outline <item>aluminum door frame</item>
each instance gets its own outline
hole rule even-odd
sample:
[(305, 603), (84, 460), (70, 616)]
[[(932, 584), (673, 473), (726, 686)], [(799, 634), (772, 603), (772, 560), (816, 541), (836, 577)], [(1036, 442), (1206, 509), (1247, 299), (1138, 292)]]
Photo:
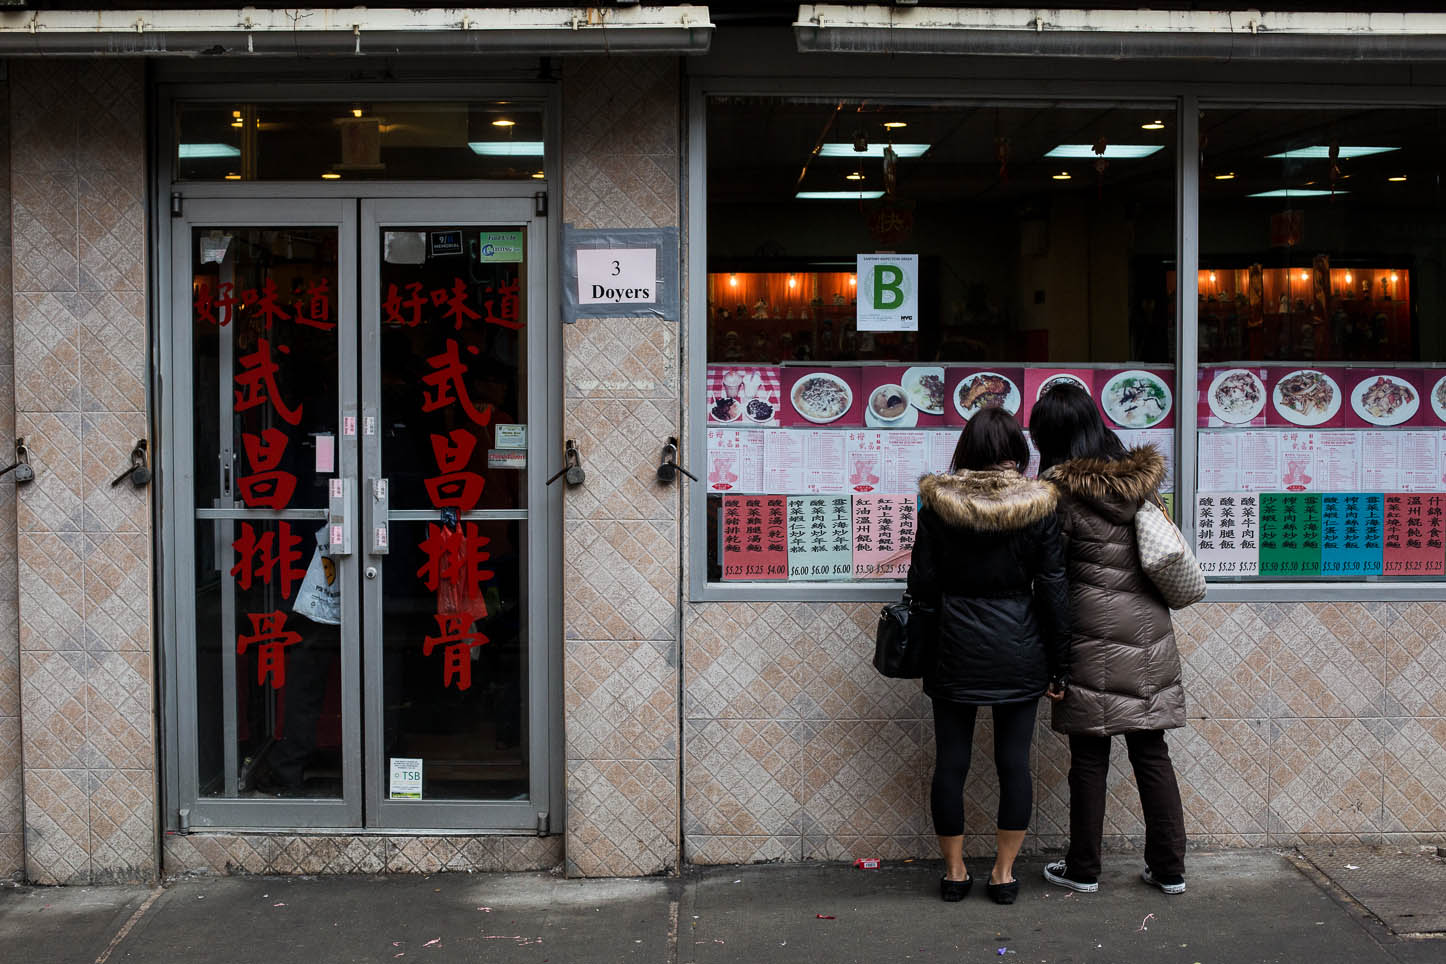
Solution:
[[(257, 798), (212, 798), (199, 796), (194, 572), (197, 516), (194, 470), (194, 415), (190, 392), (175, 388), (192, 385), (192, 228), (304, 226), (335, 227), (338, 233), (337, 321), (338, 351), (338, 477), (355, 477), (358, 457), (356, 439), (340, 435), (343, 415), (354, 414), (357, 395), (357, 206), (354, 199), (301, 197), (284, 199), (187, 199), (181, 213), (172, 216), (169, 269), (169, 390), (162, 408), (162, 440), (168, 440), (162, 490), (168, 547), (163, 584), (171, 602), (169, 623), (173, 644), (167, 647), (176, 688), (177, 807), (183, 828), (296, 829), (360, 827), (362, 821), (360, 647), (345, 645), (349, 634), (355, 639), (361, 614), (356, 586), (361, 582), (357, 555), (338, 558), (338, 576), (344, 587), (342, 600), (341, 669), (343, 792), (340, 800)], [(206, 509), (207, 518), (246, 517), (325, 517), (325, 511), (238, 509)]]
[[(361, 200), (360, 235), (361, 278), (380, 278), (380, 231), (387, 226), (523, 226), (527, 231), (524, 261), (526, 266), (527, 462), (527, 509), (468, 512), (462, 519), (526, 518), (526, 540), (529, 798), (525, 801), (393, 801), (385, 798), (384, 728), (382, 611), (386, 555), (369, 555), (365, 530), (358, 532), (358, 554), (364, 567), (377, 567), (377, 577), (363, 580), (363, 650), (366, 672), (365, 801), (368, 827), (402, 831), (424, 829), (539, 833), (547, 830), (555, 792), (552, 755), (556, 732), (552, 658), (555, 541), (552, 537), (561, 503), (544, 485), (553, 463), (556, 413), (551, 395), (557, 387), (549, 360), (555, 358), (548, 291), (552, 274), (547, 218), (533, 197), (369, 197)], [(361, 403), (364, 416), (376, 417), (380, 410), (380, 291), (370, 282), (361, 289)], [(360, 503), (381, 471), (381, 431), (372, 445), (364, 445), (357, 489)], [(418, 521), (434, 514), (391, 509), (392, 521)]]

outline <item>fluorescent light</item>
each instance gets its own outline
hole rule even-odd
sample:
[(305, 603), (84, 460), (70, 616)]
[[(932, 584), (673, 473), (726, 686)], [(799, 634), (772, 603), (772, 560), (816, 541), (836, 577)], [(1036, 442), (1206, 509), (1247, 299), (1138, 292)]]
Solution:
[(1155, 120), (1141, 125), (1141, 128), (1145, 130), (1159, 130), (1164, 129), (1165, 125), (1161, 120)]
[(178, 158), (183, 159), (226, 158), (240, 156), (240, 149), (231, 145), (216, 143), (180, 143), (178, 147)]
[(1349, 193), (1341, 190), (1333, 191), (1318, 189), (1279, 189), (1269, 191), (1254, 193), (1246, 196), (1257, 198), (1292, 198), (1315, 197), (1330, 195), (1343, 195)]
[(828, 200), (852, 200), (875, 199), (883, 197), (885, 192), (881, 190), (874, 191), (800, 191), (795, 194), (795, 199)]
[[(1330, 146), (1318, 145), (1267, 155), (1267, 159), (1324, 159), (1330, 156)], [(1339, 146), (1337, 155), (1341, 160), (1385, 153), (1399, 150), (1399, 147), (1381, 146)]]
[(1234, 172), (1226, 172), (1228, 173), (1218, 174), (1214, 176), (1214, 180), (1233, 180), (1236, 176)]
[(1110, 144), (1106, 146), (1104, 155), (1096, 154), (1092, 144), (1061, 144), (1047, 153), (1045, 157), (1058, 158), (1093, 159), (1098, 157), (1111, 158), (1134, 159), (1147, 157), (1163, 149), (1161, 145)]
[(1062, 171), (1051, 176), (1053, 179), (1062, 181), (1071, 179), (1071, 175), (1067, 171)]
[[(821, 147), (818, 157), (882, 157), (885, 144), (870, 144), (865, 151), (855, 151), (852, 143), (826, 143)], [(894, 152), (899, 158), (914, 158), (922, 155), (931, 148), (931, 144), (909, 143), (898, 143), (891, 145)]]
[(504, 128), (515, 126), (515, 121), (508, 119), (499, 119), (492, 121), (492, 125), (497, 127)]
[(907, 122), (895, 121), (883, 123), (883, 127), (887, 129), (900, 129), (907, 126)]
[(468, 147), (476, 154), (486, 156), (543, 156), (543, 141), (481, 141), (468, 143)]
[(1392, 176), (1387, 179), (1389, 182), (1398, 183), (1407, 181), (1407, 176), (1403, 175), (1396, 176)]
[(861, 172), (855, 171), (845, 176), (846, 179), (852, 181), (861, 181), (865, 179), (865, 175)]

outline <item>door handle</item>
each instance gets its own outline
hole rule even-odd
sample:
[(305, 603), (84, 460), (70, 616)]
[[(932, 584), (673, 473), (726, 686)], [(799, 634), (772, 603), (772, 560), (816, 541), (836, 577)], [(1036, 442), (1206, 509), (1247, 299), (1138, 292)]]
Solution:
[(374, 478), (370, 482), (367, 505), (368, 554), (375, 556), (389, 555), (389, 481), (385, 478)]

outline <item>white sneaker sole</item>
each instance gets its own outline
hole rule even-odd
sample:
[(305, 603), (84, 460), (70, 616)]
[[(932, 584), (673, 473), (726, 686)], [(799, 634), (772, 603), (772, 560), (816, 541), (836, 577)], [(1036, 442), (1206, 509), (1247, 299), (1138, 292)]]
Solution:
[(1186, 890), (1186, 885), (1184, 882), (1177, 884), (1164, 884), (1152, 877), (1148, 870), (1141, 873), (1141, 879), (1146, 883), (1157, 888), (1167, 895), (1176, 895), (1183, 894)]
[(1098, 883), (1082, 883), (1055, 874), (1046, 866), (1043, 873), (1046, 880), (1051, 883), (1081, 893), (1094, 893), (1098, 891), (1099, 887)]

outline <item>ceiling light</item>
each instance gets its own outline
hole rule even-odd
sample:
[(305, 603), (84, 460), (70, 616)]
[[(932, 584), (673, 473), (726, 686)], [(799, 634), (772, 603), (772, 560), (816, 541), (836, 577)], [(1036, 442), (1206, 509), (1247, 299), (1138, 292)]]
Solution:
[(1399, 279), (1397, 272), (1392, 272), (1389, 277), (1391, 282), (1397, 282)]
[[(1269, 159), (1325, 159), (1330, 157), (1330, 147), (1318, 145), (1302, 148), (1294, 149), (1265, 156)], [(1386, 146), (1339, 146), (1337, 157), (1343, 160), (1395, 151), (1401, 148)]]
[(1228, 173), (1218, 174), (1214, 176), (1214, 180), (1233, 180), (1236, 176), (1234, 172), (1226, 172)]
[(486, 156), (543, 156), (543, 142), (537, 141), (501, 141), (497, 142), (477, 141), (468, 142), (468, 147), (476, 154)]
[(856, 275), (851, 275), (849, 279), (849, 283), (851, 287), (856, 286), (857, 282)]
[(1067, 171), (1062, 171), (1053, 175), (1052, 174), (1052, 179), (1059, 180), (1067, 180), (1071, 179), (1071, 175)]
[(795, 199), (818, 200), (860, 200), (881, 198), (885, 193), (881, 190), (869, 191), (800, 191), (795, 194)]
[(1102, 156), (1096, 153), (1092, 144), (1061, 144), (1048, 152), (1045, 156), (1055, 158), (1067, 158), (1090, 159), (1101, 157), (1108, 158), (1135, 159), (1147, 157), (1163, 149), (1162, 145), (1108, 144)]
[(185, 159), (227, 158), (240, 156), (240, 148), (231, 145), (216, 143), (180, 143), (178, 147), (178, 158)]
[(225, 175), (225, 180), (240, 180), (241, 176), (239, 173), (231, 172)]
[(737, 287), (738, 283), (736, 274), (730, 274), (729, 281), (729, 287)]
[[(856, 151), (852, 143), (826, 143), (821, 147), (818, 157), (882, 157), (886, 144), (870, 144), (862, 151)], [(914, 158), (922, 155), (931, 148), (931, 144), (912, 143), (896, 144), (891, 145), (894, 152), (899, 158)]]
[(1403, 182), (1407, 181), (1407, 176), (1403, 175), (1394, 176), (1388, 177), (1388, 181), (1395, 183)]
[(846, 179), (853, 181), (861, 181), (865, 179), (865, 175), (857, 170), (846, 175)]
[(1165, 125), (1163, 121), (1158, 119), (1141, 125), (1141, 129), (1146, 130), (1160, 130), (1164, 129)]
[(1352, 283), (1353, 279), (1351, 272), (1346, 272), (1345, 277), (1345, 281), (1347, 284)]
[(1213, 283), (1216, 282), (1217, 278), (1215, 272), (1210, 272), (1208, 276), (1208, 280)]
[(1342, 195), (1349, 193), (1341, 190), (1334, 191), (1318, 189), (1279, 189), (1275, 190), (1253, 193), (1246, 196), (1257, 198), (1300, 198), (1326, 196), (1331, 194)]
[(1310, 273), (1302, 271), (1301, 275), (1300, 280), (1305, 281), (1310, 281)]
[(234, 128), (241, 128), (244, 126), (244, 122), (239, 118), (233, 120), (230, 126)]
[(900, 129), (907, 126), (907, 122), (895, 121), (884, 122), (882, 126), (886, 129)]
[(352, 108), (352, 113), (353, 117), (358, 119), (362, 117), (364, 112), (363, 108), (359, 107)]
[(341, 174), (333, 172), (328, 172), (321, 175), (321, 179), (332, 180), (341, 179)]
[(797, 285), (797, 281), (795, 277), (789, 276), (787, 280), (788, 286), (790, 288), (795, 288)]
[(546, 175), (544, 171), (539, 170), (534, 172), (531, 177), (535, 179), (544, 179)]
[(492, 126), (503, 128), (509, 128), (515, 125), (515, 121), (509, 119), (502, 118), (492, 121)]

